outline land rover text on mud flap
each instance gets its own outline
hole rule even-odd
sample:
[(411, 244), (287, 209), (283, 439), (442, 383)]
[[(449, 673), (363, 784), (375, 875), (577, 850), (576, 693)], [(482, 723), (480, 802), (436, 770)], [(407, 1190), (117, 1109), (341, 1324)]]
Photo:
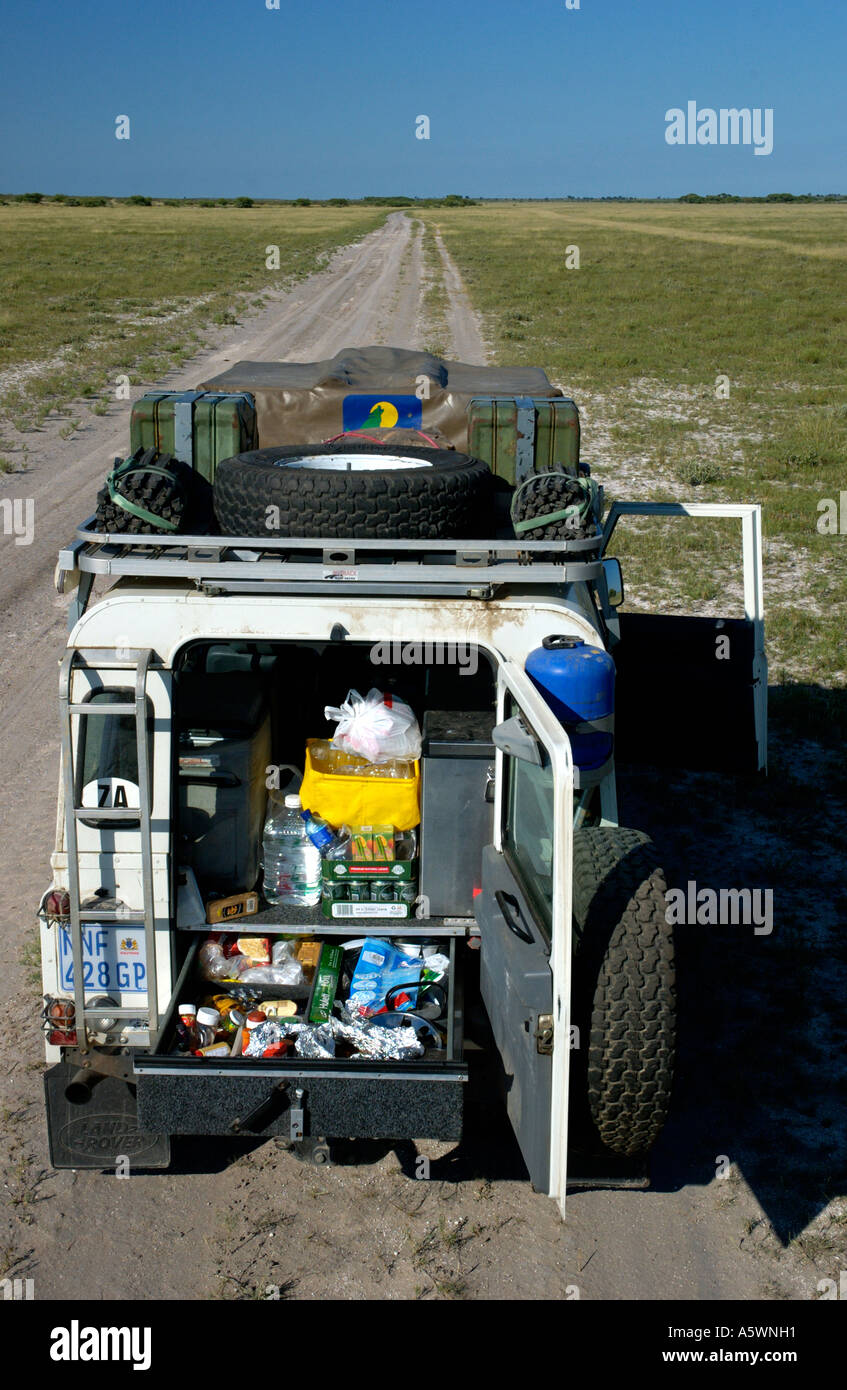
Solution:
[[(53, 880), (40, 905), (51, 1162), (57, 1167), (166, 1167), (172, 1135), (272, 1135), (321, 1162), (334, 1139), (461, 1139), (467, 1086), (498, 1086), (533, 1185), (565, 1207), (569, 1151), (593, 1155), (608, 1173), (641, 1170), (670, 1104), (676, 1020), (673, 945), (660, 860), (646, 834), (618, 825), (615, 760), (757, 772), (764, 767), (767, 725), (759, 507), (615, 502), (603, 517), (602, 492), (579, 461), (578, 413), (539, 371), (471, 367), (378, 347), (342, 353), (329, 364), (245, 363), (173, 402), (157, 397), (158, 418), (176, 422), (168, 439), (140, 437), (141, 456), (109, 488), (110, 532), (91, 516), (59, 558), (58, 588), (72, 595), (67, 648), (61, 661), (62, 768)], [(316, 745), (333, 737), (324, 709), (372, 688), (411, 707), (423, 732), (422, 755), (397, 778), (414, 800), (392, 818), (398, 844), (356, 864), (322, 860), (323, 902), (270, 901), (262, 889), (262, 829), (269, 799), (317, 774)], [(735, 517), (743, 522), (744, 619), (624, 613), (621, 568), (608, 552), (618, 521), (628, 516)], [(238, 399), (238, 420), (258, 423), (239, 455), (203, 454), (205, 528), (193, 531), (189, 485), (181, 530), (157, 525), (157, 500), (200, 455), (191, 411), (208, 395)], [(344, 1011), (370, 940), (394, 948), (412, 978), (392, 987), (364, 1024)], [(194, 1008), (218, 1010), (207, 1038), (194, 1029)], [(242, 1012), (258, 1027), (277, 1020), (257, 1050)], [(369, 779), (334, 775), (336, 796)], [(727, 661), (714, 661), (716, 634), (729, 638)], [(92, 602), (98, 575), (112, 585)]]

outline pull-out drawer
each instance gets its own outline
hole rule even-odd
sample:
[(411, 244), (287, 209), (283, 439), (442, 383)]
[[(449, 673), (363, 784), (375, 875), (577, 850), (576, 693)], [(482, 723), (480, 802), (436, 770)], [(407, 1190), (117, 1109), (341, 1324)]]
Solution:
[[(302, 1137), (459, 1139), (462, 1128), (463, 1100), (467, 1071), (463, 1058), (463, 937), (439, 934), (441, 950), (449, 956), (447, 1020), (437, 1023), (445, 1046), (427, 1048), (423, 1056), (405, 1061), (352, 1058), (306, 1059), (295, 1056), (269, 1059), (241, 1057), (199, 1058), (173, 1052), (177, 1004), (213, 987), (201, 982), (196, 965), (200, 939), (193, 942), (181, 971), (155, 1051), (135, 1056), (139, 1128), (153, 1133), (225, 1135), (238, 1133)], [(401, 934), (383, 931), (371, 933), (384, 937)]]

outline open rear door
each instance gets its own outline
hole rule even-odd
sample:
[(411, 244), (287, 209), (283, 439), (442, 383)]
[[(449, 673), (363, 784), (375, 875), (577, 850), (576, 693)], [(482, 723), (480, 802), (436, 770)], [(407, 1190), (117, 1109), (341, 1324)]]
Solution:
[(521, 668), (505, 661), (498, 674), (498, 722), (494, 732), (497, 762), (494, 843), (484, 852), (481, 894), (477, 897), (477, 915), (481, 931), (481, 990), (502, 1064), (507, 1110), (534, 1187), (555, 1198), (564, 1217), (566, 1188), (571, 972), (571, 932), (573, 773), (570, 746), (564, 730)]
[(742, 521), (744, 617), (688, 616), (680, 613), (616, 612), (609, 624), (616, 672), (616, 761), (707, 771), (754, 772), (767, 768), (767, 664), (764, 647), (761, 508), (754, 504), (613, 502), (604, 525), (604, 555), (609, 553), (609, 544), (620, 516), (736, 518)]

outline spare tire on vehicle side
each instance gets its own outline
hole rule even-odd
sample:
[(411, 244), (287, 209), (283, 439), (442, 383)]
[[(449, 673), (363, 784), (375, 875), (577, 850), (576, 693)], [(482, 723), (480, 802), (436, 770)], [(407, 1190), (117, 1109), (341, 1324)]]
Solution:
[(442, 539), (479, 536), (488, 529), (491, 474), (485, 463), (454, 451), (411, 447), (389, 453), (366, 443), (349, 442), (302, 446), (273, 447), (237, 455), (218, 464), (214, 487), (215, 510), (222, 533), (247, 537), (262, 536), (410, 539)]
[(580, 1030), (581, 1047), (573, 1055), (572, 1105), (578, 1130), (586, 1110), (590, 1137), (608, 1152), (627, 1158), (646, 1154), (660, 1133), (671, 1099), (676, 1039), (676, 991), (673, 931), (666, 918), (666, 883), (654, 845), (644, 833), (621, 827), (585, 827), (573, 832), (573, 920), (576, 940), (573, 967), (573, 1019)]

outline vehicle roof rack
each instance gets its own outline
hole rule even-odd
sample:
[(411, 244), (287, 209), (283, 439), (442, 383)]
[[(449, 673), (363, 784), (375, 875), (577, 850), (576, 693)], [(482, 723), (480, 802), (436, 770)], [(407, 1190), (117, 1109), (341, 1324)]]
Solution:
[(565, 541), (481, 540), (408, 540), (362, 539), (335, 541), (326, 538), (248, 537), (193, 535), (128, 535), (97, 532), (93, 516), (77, 528), (76, 539), (60, 551), (56, 583), (61, 593), (70, 586), (64, 576), (77, 575), (80, 587), (74, 620), (82, 616), (95, 576), (190, 580), (207, 593), (323, 593), (395, 596), (433, 595), (490, 599), (498, 588), (508, 585), (548, 587), (599, 578), (603, 535)]

